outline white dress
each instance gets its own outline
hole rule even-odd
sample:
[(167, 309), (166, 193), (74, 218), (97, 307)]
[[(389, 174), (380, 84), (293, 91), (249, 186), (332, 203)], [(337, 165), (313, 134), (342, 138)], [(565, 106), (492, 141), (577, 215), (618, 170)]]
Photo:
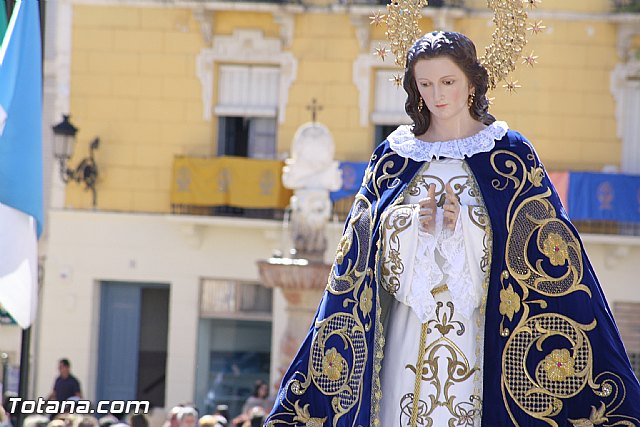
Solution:
[[(490, 255), (489, 221), (474, 178), (463, 159), (479, 152), (489, 151), (508, 129), (505, 122), (496, 122), (474, 136), (465, 139), (435, 143), (427, 143), (416, 139), (407, 127), (401, 127), (389, 136), (392, 149), (402, 156), (426, 162), (405, 192), (404, 200), (385, 211), (382, 218), (381, 285), (389, 292), (381, 292), (382, 317), (385, 339), (384, 355), (380, 376), (382, 395), (380, 410), (380, 425), (385, 427), (406, 426), (479, 426), (481, 419), (484, 302)], [(427, 196), (429, 184), (435, 184), (437, 205), (435, 233), (431, 235), (419, 229), (417, 202)], [(460, 212), (454, 231), (443, 227), (443, 204), (447, 182), (460, 199)]]

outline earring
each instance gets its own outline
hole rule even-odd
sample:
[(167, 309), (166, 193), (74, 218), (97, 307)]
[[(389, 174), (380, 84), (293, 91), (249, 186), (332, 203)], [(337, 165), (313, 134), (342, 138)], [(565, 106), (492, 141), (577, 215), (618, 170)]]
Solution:
[(423, 109), (424, 105), (424, 103), (423, 98), (420, 98), (417, 109), (418, 109), (418, 112), (421, 113)]
[(469, 95), (468, 100), (468, 107), (471, 107), (473, 104), (475, 100), (475, 92), (473, 92)]

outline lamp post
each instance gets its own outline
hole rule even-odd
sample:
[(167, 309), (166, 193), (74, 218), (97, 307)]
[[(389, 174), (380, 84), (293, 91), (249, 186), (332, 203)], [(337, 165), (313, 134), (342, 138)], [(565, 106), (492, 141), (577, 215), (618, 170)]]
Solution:
[(98, 176), (98, 171), (94, 156), (94, 151), (99, 148), (100, 140), (97, 136), (89, 145), (89, 156), (82, 159), (75, 168), (69, 168), (67, 163), (72, 156), (76, 142), (76, 134), (78, 129), (70, 122), (69, 115), (63, 115), (63, 120), (52, 127), (54, 134), (54, 157), (59, 161), (59, 170), (62, 181), (66, 184), (70, 181), (74, 181), (85, 185), (85, 190), (91, 190), (92, 194), (92, 204), (95, 209), (97, 196), (95, 186)]

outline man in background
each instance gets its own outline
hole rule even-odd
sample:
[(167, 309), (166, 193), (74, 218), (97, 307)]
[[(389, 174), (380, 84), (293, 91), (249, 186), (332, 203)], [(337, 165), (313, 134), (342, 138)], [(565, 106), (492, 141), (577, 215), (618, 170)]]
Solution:
[(53, 389), (49, 396), (49, 400), (54, 400), (63, 401), (73, 397), (78, 398), (82, 398), (81, 390), (79, 381), (70, 373), (70, 363), (68, 359), (64, 358), (59, 360), (58, 369), (60, 375), (56, 378)]

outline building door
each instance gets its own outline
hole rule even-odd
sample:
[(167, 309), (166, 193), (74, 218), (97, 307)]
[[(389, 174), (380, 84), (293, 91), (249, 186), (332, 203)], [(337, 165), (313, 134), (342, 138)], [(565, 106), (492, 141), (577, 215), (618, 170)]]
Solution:
[(102, 282), (101, 287), (97, 389), (97, 398), (101, 400), (148, 400), (152, 406), (164, 406), (168, 320), (169, 287), (164, 285), (112, 282)]

